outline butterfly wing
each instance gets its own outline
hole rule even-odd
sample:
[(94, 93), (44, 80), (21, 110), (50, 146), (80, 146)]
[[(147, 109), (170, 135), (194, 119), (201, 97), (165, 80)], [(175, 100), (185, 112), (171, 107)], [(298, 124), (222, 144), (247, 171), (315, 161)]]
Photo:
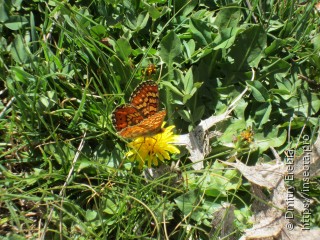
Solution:
[(158, 85), (154, 82), (150, 80), (149, 81), (145, 81), (138, 85), (131, 95), (130, 100), (131, 105), (135, 106), (140, 112), (143, 117), (147, 118), (153, 115), (158, 112), (159, 108), (159, 94)]
[(136, 107), (126, 104), (128, 105), (122, 105), (118, 107), (113, 111), (112, 115), (112, 119), (114, 127), (118, 132), (128, 127), (136, 125), (141, 122), (144, 118), (143, 117)]
[(140, 137), (145, 136), (150, 136), (155, 134), (161, 131), (161, 127), (163, 122), (166, 115), (166, 111), (162, 109), (162, 111), (156, 113), (148, 118), (145, 119), (141, 121), (141, 122), (134, 126), (129, 127), (124, 129), (120, 132), (119, 133), (122, 137), (131, 139), (132, 138)]

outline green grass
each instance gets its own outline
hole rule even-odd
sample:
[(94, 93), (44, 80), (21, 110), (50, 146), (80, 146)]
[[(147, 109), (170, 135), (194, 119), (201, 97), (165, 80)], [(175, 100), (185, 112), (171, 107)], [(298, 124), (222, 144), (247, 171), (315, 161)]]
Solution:
[[(233, 161), (235, 157), (252, 166), (259, 161), (270, 162), (274, 157), (269, 148), (274, 147), (283, 159), (285, 150), (302, 146), (301, 133), (316, 137), (319, 119), (320, 57), (319, 13), (313, 8), (317, 1), (260, 1), (256, 0), (174, 1), (153, 0), (143, 1), (116, 0), (68, 1), (0, 1), (0, 181), (0, 239), (90, 239), (218, 239), (227, 217), (215, 224), (215, 214), (226, 203), (231, 204), (235, 216), (232, 222), (234, 228), (225, 239), (238, 239), (245, 229), (252, 227), (250, 206), (253, 198), (249, 183), (235, 170), (229, 168), (216, 160)], [(225, 112), (231, 102), (248, 86), (250, 90), (240, 102), (230, 118), (213, 128), (222, 133), (210, 141), (212, 151), (204, 161), (204, 169), (195, 171), (184, 147), (180, 147), (181, 154), (171, 156), (173, 162), (180, 161), (179, 169), (170, 168), (171, 162), (166, 160), (160, 168), (165, 172), (158, 178), (148, 180), (136, 163), (126, 160), (127, 142), (120, 139), (113, 127), (110, 115), (115, 107), (128, 101), (129, 96), (138, 83), (150, 78), (160, 84), (161, 107), (167, 110), (166, 125), (175, 125), (176, 134), (184, 134), (195, 128), (201, 120)], [(319, 202), (318, 178), (314, 177), (310, 195), (314, 199)], [(313, 228), (320, 225), (319, 208), (313, 207), (311, 221)], [(156, 65), (156, 73), (149, 77), (144, 73), (149, 64)], [(252, 130), (253, 137), (248, 140), (243, 132)]]

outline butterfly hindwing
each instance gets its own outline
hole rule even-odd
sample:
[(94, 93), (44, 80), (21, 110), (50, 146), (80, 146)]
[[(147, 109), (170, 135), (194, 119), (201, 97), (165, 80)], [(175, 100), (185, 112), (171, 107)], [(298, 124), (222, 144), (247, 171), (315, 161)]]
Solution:
[(166, 115), (166, 111), (164, 110), (159, 112), (158, 112), (148, 118), (145, 119), (138, 124), (134, 126), (126, 128), (119, 132), (119, 133), (122, 137), (131, 139), (134, 138), (142, 136), (150, 136), (159, 132), (161, 129), (162, 124)]
[(112, 118), (113, 122), (115, 128), (118, 132), (130, 126), (133, 126), (139, 123), (144, 119), (140, 112), (139, 112), (137, 108), (131, 105), (121, 105), (114, 110), (112, 114)]

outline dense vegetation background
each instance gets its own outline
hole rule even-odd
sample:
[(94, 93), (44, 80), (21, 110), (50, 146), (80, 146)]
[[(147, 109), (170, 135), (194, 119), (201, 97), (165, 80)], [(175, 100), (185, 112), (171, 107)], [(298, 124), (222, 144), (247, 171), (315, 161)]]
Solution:
[[(319, 12), (315, 1), (206, 0), (202, 1), (124, 0), (43, 1), (0, 0), (0, 97), (0, 234), (3, 239), (31, 238), (56, 239), (166, 239), (215, 239), (223, 234), (221, 230), (226, 223), (235, 227), (225, 238), (238, 239), (244, 230), (252, 226), (250, 205), (255, 196), (250, 190), (250, 184), (235, 170), (229, 168), (216, 160), (232, 161), (236, 158), (249, 165), (273, 160), (272, 146), (283, 159), (287, 149), (299, 149), (301, 133), (315, 139), (319, 121), (320, 57)], [(250, 91), (246, 93), (229, 119), (217, 125), (213, 130), (220, 132), (210, 141), (211, 152), (204, 161), (204, 169), (194, 171), (192, 162), (188, 159), (189, 153), (181, 146), (179, 154), (170, 157), (172, 161), (180, 161), (179, 169), (168, 168), (159, 178), (147, 179), (135, 162), (128, 161), (125, 156), (127, 150), (126, 143), (117, 136), (110, 118), (111, 111), (121, 103), (125, 103), (138, 83), (151, 78), (160, 85), (161, 106), (167, 110), (167, 125), (175, 125), (176, 135), (192, 131), (202, 119), (223, 113), (229, 105), (247, 86)], [(213, 215), (227, 203), (232, 205), (234, 219), (230, 222)], [(319, 203), (319, 178), (314, 178), (311, 183), (310, 197)], [(312, 227), (320, 225), (320, 205), (313, 205), (311, 221)], [(299, 192), (302, 183), (297, 181), (293, 183)], [(172, 162), (166, 161), (164, 165), (170, 166)]]

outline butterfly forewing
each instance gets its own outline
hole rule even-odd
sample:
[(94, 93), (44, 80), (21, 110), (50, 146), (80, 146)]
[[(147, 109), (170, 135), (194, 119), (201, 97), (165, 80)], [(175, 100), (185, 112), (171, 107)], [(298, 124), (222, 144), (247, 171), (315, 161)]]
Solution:
[(130, 98), (130, 103), (138, 109), (142, 115), (146, 118), (155, 114), (159, 109), (159, 96), (158, 85), (154, 82), (149, 80), (149, 81), (142, 82), (133, 92)]

